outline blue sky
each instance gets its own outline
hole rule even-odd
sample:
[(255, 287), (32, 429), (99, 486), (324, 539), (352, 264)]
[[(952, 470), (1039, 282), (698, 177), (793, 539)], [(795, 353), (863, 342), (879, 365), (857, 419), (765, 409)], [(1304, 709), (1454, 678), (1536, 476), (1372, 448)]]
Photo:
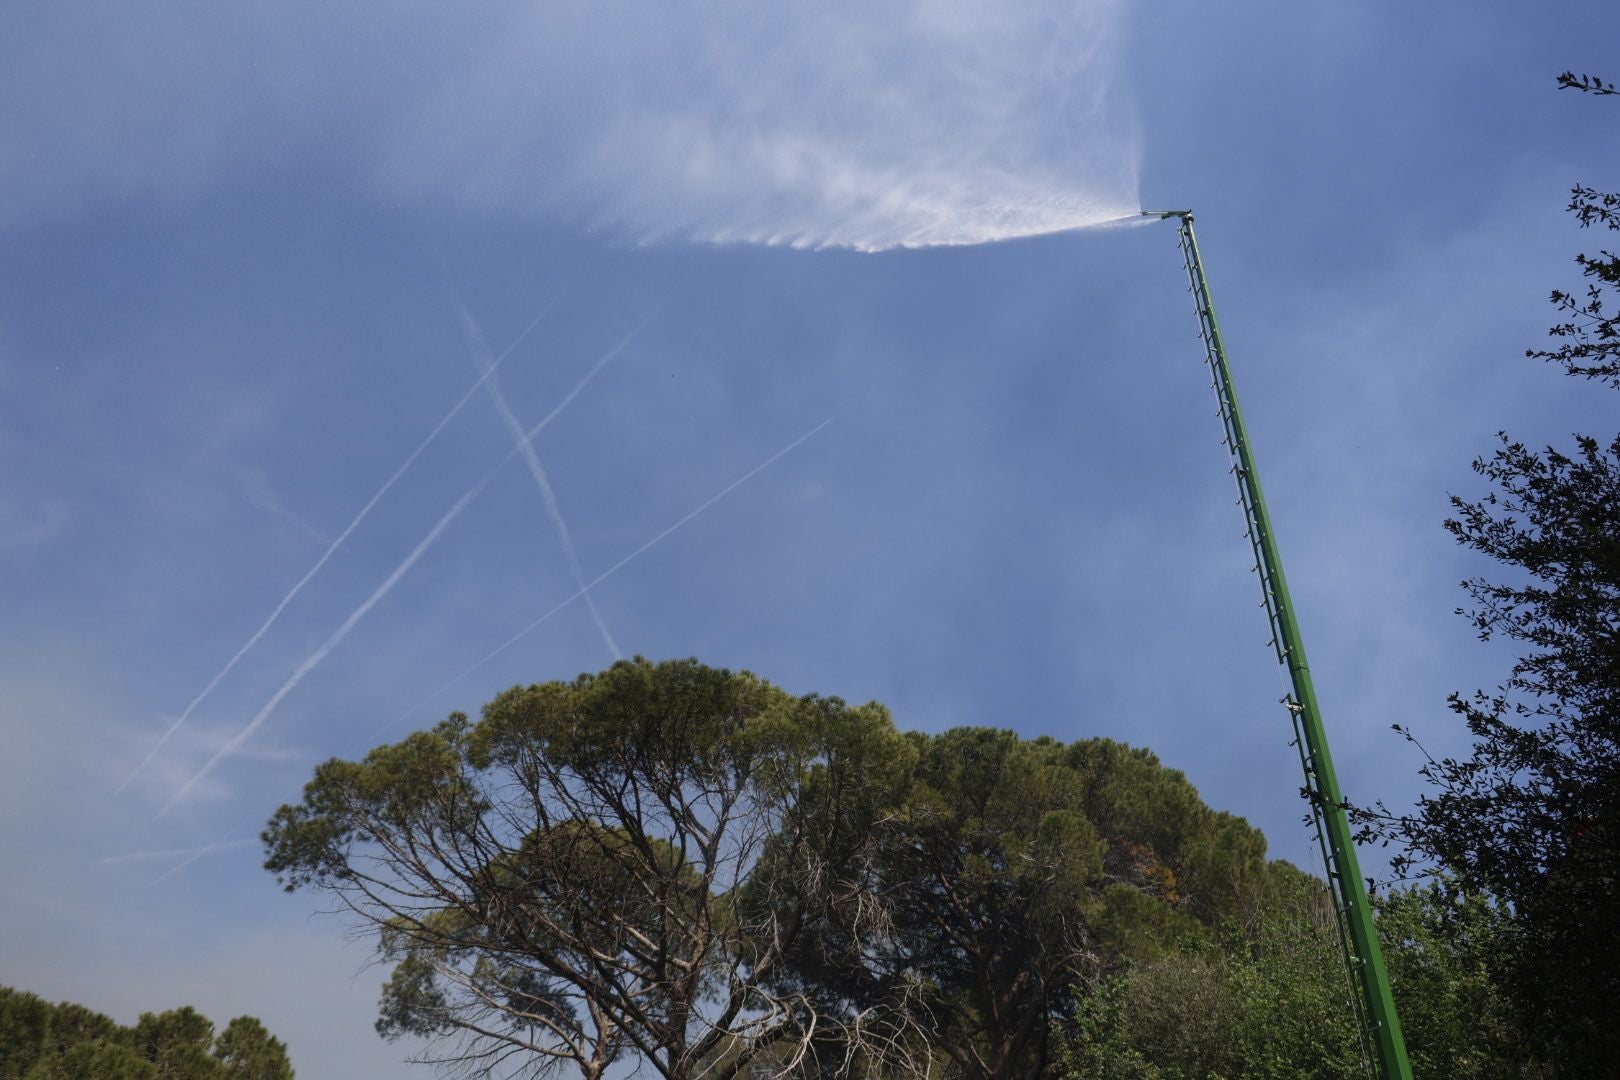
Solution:
[[(314, 898), (281, 895), (248, 840), (320, 760), (481, 704), (501, 688), (603, 668), (614, 654), (584, 602), (575, 601), (437, 697), (429, 697), (578, 589), (534, 476), (514, 458), (238, 746), (231, 742), (515, 443), (504, 416), (481, 387), (143, 770), (113, 792), (478, 377), (480, 348), (499, 355), (548, 309), (497, 370), (512, 416), (533, 426), (634, 333), (533, 443), (578, 558), (602, 624), (622, 651), (750, 668), (789, 689), (884, 701), (908, 729), (984, 723), (1070, 738), (1104, 734), (1153, 748), (1215, 804), (1263, 827), (1275, 854), (1310, 864), (1297, 771), (1170, 224), (1022, 236), (1147, 208), (1193, 206), (1344, 783), (1352, 797), (1410, 804), (1419, 762), (1388, 724), (1409, 723), (1437, 753), (1462, 747), (1444, 695), (1497, 680), (1507, 653), (1473, 641), (1455, 582), (1481, 569), (1441, 531), (1447, 494), (1482, 491), (1467, 465), (1501, 427), (1536, 442), (1613, 424), (1598, 394), (1522, 358), (1550, 320), (1546, 291), (1570, 283), (1583, 236), (1561, 210), (1573, 181), (1613, 186), (1620, 167), (1613, 106), (1553, 88), (1561, 69), (1608, 73), (1617, 19), (1607, 4), (1341, 5), (1278, 18), (1270, 4), (1032, 5), (1014, 20), (987, 4), (712, 6), (677, 22), (648, 5), (397, 5), (386, 18), (349, 5), (281, 5), (237, 12), (179, 1), (139, 15), (118, 5), (8, 4), (0, 20), (0, 678), (4, 678), (0, 980), (115, 1014), (194, 1003), (218, 1021), (250, 1011), (289, 1041), (301, 1076), (394, 1076), (402, 1052), (371, 1034), (377, 976)], [(715, 496), (812, 430), (816, 432), (715, 502)], [(945, 240), (961, 246), (855, 250)]]

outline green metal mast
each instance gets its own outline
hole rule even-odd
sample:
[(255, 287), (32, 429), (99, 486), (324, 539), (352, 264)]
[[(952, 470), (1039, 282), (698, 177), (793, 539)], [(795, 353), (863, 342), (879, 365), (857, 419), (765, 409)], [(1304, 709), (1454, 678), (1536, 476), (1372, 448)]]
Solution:
[(1179, 236), (1224, 430), (1222, 434), (1231, 458), (1266, 610), (1279, 663), (1286, 667), (1293, 691), (1282, 699), (1291, 718), (1317, 834), (1330, 886), (1366, 1051), (1383, 1080), (1411, 1080), (1412, 1073), (1362, 878), (1299, 630), (1196, 241), (1191, 211), (1146, 211), (1143, 216), (1179, 220)]

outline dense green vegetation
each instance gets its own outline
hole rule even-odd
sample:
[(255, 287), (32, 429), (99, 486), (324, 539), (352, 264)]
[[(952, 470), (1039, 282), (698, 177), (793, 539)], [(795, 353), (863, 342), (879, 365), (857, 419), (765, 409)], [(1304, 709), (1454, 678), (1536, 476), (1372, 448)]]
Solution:
[(108, 1017), (73, 1003), (52, 1004), (31, 993), (0, 986), (0, 1080), (292, 1080), (294, 1075), (284, 1045), (251, 1016), (236, 1017), (216, 1036), (213, 1023), (189, 1006), (163, 1012), (142, 1014), (134, 1027), (122, 1027)]
[(1264, 901), (1264, 840), (1240, 821), (1207, 810), (1181, 775), (1161, 768), (1150, 754), (1099, 740), (1070, 746), (985, 729), (929, 736), (899, 734), (881, 707), (787, 694), (754, 677), (683, 662), (633, 661), (569, 682), (514, 689), (494, 700), (476, 724), (461, 716), (355, 761), (323, 764), (299, 805), (281, 808), (266, 833), (269, 864), (287, 886), (324, 889), (376, 924), (393, 971), (378, 1027), (385, 1033), (456, 1035), (446, 1059), (535, 1054), (597, 1074), (628, 1054), (669, 1078), (743, 1072), (759, 1053), (810, 1055), (822, 1066), (927, 1069), (936, 1054), (970, 1076), (1037, 1075), (1049, 1062), (1054, 1028), (1071, 1008), (1075, 981), (1175, 930), (1246, 912)]
[[(1184, 938), (1154, 960), (1132, 965), (1087, 987), (1059, 1054), (1067, 1076), (1152, 1080), (1201, 1077), (1358, 1077), (1367, 1075), (1331, 908), (1323, 884), (1283, 864), (1275, 864), (1277, 899), (1246, 926), (1226, 921), (1215, 934)], [(1392, 893), (1377, 903), (1380, 931), (1416, 1077), (1502, 1077), (1541, 1074), (1515, 1045), (1505, 1003), (1485, 967), (1498, 946), (1504, 918), (1500, 910), (1476, 901), (1460, 902), (1438, 886)]]
[[(265, 832), (270, 867), (287, 887), (333, 894), (376, 928), (383, 957), (395, 966), (381, 1001), (379, 1032), (439, 1037), (434, 1059), (474, 1067), (552, 1062), (595, 1076), (633, 1061), (668, 1078), (746, 1076), (754, 1065), (835, 1074), (994, 1078), (1362, 1076), (1361, 1048), (1337, 931), (1322, 882), (1266, 855), (1264, 837), (1240, 819), (1208, 809), (1185, 778), (1145, 751), (1100, 738), (1068, 744), (984, 728), (901, 734), (881, 708), (814, 696), (795, 698), (748, 674), (639, 658), (573, 681), (515, 688), (492, 701), (478, 722), (460, 716), (354, 761), (322, 764), (300, 803), (280, 809)], [(1503, 935), (1503, 911), (1437, 886), (1384, 896), (1379, 909), (1399, 1006), (1412, 1018), (1412, 1054), (1425, 1076), (1513, 1075), (1512, 1037), (1485, 964)]]

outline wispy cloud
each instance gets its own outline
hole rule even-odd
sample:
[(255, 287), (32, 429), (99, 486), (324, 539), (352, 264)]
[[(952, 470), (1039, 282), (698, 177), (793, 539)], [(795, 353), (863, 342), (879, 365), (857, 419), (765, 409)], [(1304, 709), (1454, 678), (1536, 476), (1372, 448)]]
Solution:
[(375, 194), (552, 219), (596, 218), (633, 236), (860, 248), (974, 243), (1096, 224), (1137, 210), (1137, 139), (1116, 85), (1127, 7), (1123, 0), (1048, 0), (1012, 5), (969, 0), (789, 0), (768, 4), (739, 0), (683, 5), (493, 0), (451, 9), (410, 3), (379, 13), (346, 5), (268, 5), (219, 21), (201, 0), (181, 0), (158, 14), (106, 5), (88, 15), (73, 4), (34, 9), (26, 22), (0, 14), (0, 59), (12, 91), (0, 100), (0, 220), (26, 220), (111, 198), (183, 199), (258, 166), (270, 152), (293, 154)]
[(293, 529), (324, 548), (332, 544), (333, 538), (329, 531), (324, 531), (289, 507), (274, 489), (264, 472), (257, 468), (243, 467), (237, 471), (237, 479), (240, 486), (239, 494), (247, 504), (264, 513), (287, 524)]
[(193, 698), (138, 764), (112, 792), (112, 797), (120, 794), (150, 763), (187, 721), (196, 709), (273, 626), (287, 607), (319, 572), (366, 518), (377, 504), (405, 474), (486, 381), (494, 377), (499, 366), (547, 316), (553, 305), (547, 305), (510, 345), (483, 370), (478, 377), (437, 424), (368, 500), (345, 528), (327, 547), (311, 568), (292, 586), (257, 629)]
[(502, 209), (577, 207), (641, 236), (857, 248), (976, 243), (1100, 223), (1137, 211), (1135, 134), (1114, 90), (1126, 6), (1117, 0), (1009, 5), (957, 0), (916, 0), (878, 5), (849, 0), (766, 4), (722, 0), (701, 6), (567, 4), (521, 9), (452, 92), (415, 100), (379, 146), (380, 178), (403, 191), (429, 191)]

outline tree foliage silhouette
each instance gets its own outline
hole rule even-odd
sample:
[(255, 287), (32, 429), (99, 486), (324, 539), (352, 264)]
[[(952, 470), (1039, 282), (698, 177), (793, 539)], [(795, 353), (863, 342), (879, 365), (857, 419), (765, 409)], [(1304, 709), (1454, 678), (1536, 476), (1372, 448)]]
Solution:
[[(1360, 811), (1364, 837), (1398, 841), (1405, 850), (1393, 862), (1398, 873), (1414, 873), (1438, 865), (1462, 891), (1492, 898), (1512, 913), (1495, 966), (1518, 1007), (1524, 1035), (1563, 1076), (1598, 1075), (1620, 1057), (1620, 1031), (1612, 1022), (1612, 1002), (1620, 999), (1620, 907), (1615, 870), (1620, 864), (1620, 434), (1606, 442), (1578, 433), (1570, 450), (1535, 449), (1502, 433), (1496, 452), (1472, 465), (1492, 489), (1477, 500), (1452, 497), (1453, 515), (1444, 525), (1460, 544), (1500, 564), (1497, 576), (1475, 576), (1462, 583), (1473, 604), (1463, 609), (1483, 640), (1505, 638), (1521, 650), (1500, 687), (1449, 699), (1475, 740), (1465, 757), (1429, 758), (1420, 771), (1431, 786), (1410, 815)], [(1551, 328), (1557, 347), (1528, 354), (1559, 364), (1566, 372), (1620, 389), (1620, 326), (1613, 306), (1620, 288), (1620, 258), (1606, 251), (1575, 260), (1590, 281), (1582, 295), (1556, 290), (1550, 300), (1565, 319)], [(1582, 225), (1620, 230), (1620, 195), (1577, 185), (1569, 207)], [(1601, 79), (1564, 73), (1559, 85), (1604, 96), (1616, 91)]]

